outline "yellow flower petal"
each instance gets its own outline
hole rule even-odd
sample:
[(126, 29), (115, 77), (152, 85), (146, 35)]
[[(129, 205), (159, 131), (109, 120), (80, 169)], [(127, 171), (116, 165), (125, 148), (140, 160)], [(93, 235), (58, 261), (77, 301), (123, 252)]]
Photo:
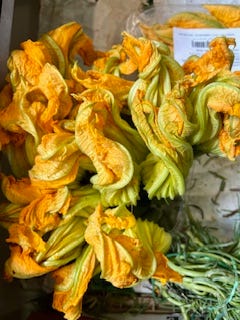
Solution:
[(168, 251), (171, 244), (171, 235), (163, 230), (165, 229), (160, 227), (156, 224), (150, 221), (145, 220), (137, 219), (136, 225), (131, 228), (132, 229), (125, 230), (124, 235), (127, 235), (135, 239), (138, 239), (141, 245), (141, 249), (138, 256), (134, 259), (133, 273), (140, 279), (147, 279), (151, 278), (156, 271), (157, 267), (157, 261), (156, 257), (159, 252), (164, 253)]
[(177, 272), (173, 270), (169, 267), (167, 262), (168, 260), (162, 253), (158, 252), (156, 255), (157, 261), (157, 267), (156, 271), (152, 277), (152, 278), (156, 279), (162, 283), (162, 284), (166, 284), (168, 281), (175, 282), (182, 282), (182, 276)]
[(75, 141), (73, 133), (61, 132), (56, 132), (58, 133), (47, 134), (43, 136), (41, 143), (38, 147), (39, 154), (36, 156), (34, 165), (29, 172), (29, 176), (31, 180), (32, 184), (46, 188), (57, 188), (68, 184), (74, 181), (78, 173), (79, 168), (79, 164), (81, 157), (81, 153)]
[(81, 84), (87, 89), (104, 89), (109, 91), (113, 94), (115, 98), (122, 102), (126, 101), (128, 93), (133, 84), (133, 81), (126, 80), (116, 76), (109, 74), (104, 74), (93, 70), (89, 70), (86, 74), (86, 78), (80, 81)]
[[(90, 158), (96, 168), (97, 174), (91, 178), (91, 181), (94, 185), (94, 187), (100, 190), (111, 187), (112, 184), (118, 189), (127, 185), (130, 181), (134, 172), (134, 168), (130, 154), (124, 146), (117, 142), (106, 137), (103, 132), (104, 127), (108, 125), (108, 121), (112, 121), (112, 119), (108, 117), (108, 106), (104, 100), (96, 101), (86, 100), (80, 104), (76, 121), (75, 138), (80, 150)], [(101, 90), (98, 96), (98, 90), (96, 91), (89, 91), (91, 100), (92, 94), (98, 97), (102, 95)]]
[(186, 74), (190, 74), (194, 73), (195, 74), (193, 85), (205, 82), (211, 79), (218, 74), (221, 70), (230, 70), (233, 62), (234, 56), (232, 50), (228, 47), (236, 45), (235, 40), (232, 38), (221, 37), (217, 37), (210, 42), (209, 46), (209, 50), (200, 57), (192, 56), (184, 63), (183, 68)]
[(23, 208), (20, 214), (19, 221), (22, 224), (24, 224), (34, 229), (34, 230), (38, 230), (44, 233), (53, 229), (60, 223), (61, 219), (61, 214), (65, 215), (69, 207), (70, 199), (70, 195), (67, 187), (63, 187), (52, 191), (50, 190), (49, 192), (42, 196), (33, 200), (30, 204)]
[[(128, 238), (123, 242), (128, 247), (125, 247), (118, 239), (124, 240), (126, 236), (120, 234), (123, 227), (127, 227), (125, 223), (132, 225), (135, 220), (133, 216), (128, 213), (128, 211), (124, 211), (128, 215), (121, 217), (118, 216), (114, 219), (114, 215), (110, 214), (111, 210), (110, 208), (107, 212), (103, 212), (100, 204), (89, 218), (89, 221), (85, 233), (85, 239), (93, 248), (97, 258), (101, 266), (101, 277), (112, 283), (115, 286), (120, 288), (132, 286), (138, 281), (137, 277), (133, 275), (132, 270), (133, 261), (132, 257), (133, 251), (139, 252), (140, 248), (138, 245), (138, 239)], [(110, 227), (105, 223), (110, 221)], [(114, 229), (110, 229), (112, 225)], [(103, 232), (105, 228), (107, 232)], [(115, 220), (114, 225), (112, 220)]]
[(231, 116), (225, 115), (223, 119), (223, 127), (219, 134), (219, 142), (220, 148), (227, 157), (231, 160), (235, 160), (238, 155), (239, 157), (240, 153), (240, 144), (239, 146), (240, 140), (240, 118), (235, 116)]
[(35, 261), (32, 257), (28, 252), (22, 250), (20, 246), (14, 245), (15, 246), (10, 246), (10, 254), (11, 252), (10, 258), (6, 261), (5, 265), (4, 274), (5, 279), (9, 280), (10, 281), (13, 277), (15, 278), (24, 279), (28, 279), (46, 274), (53, 270), (55, 268), (46, 267), (42, 266), (35, 262)]
[(83, 296), (87, 289), (89, 281), (91, 280), (95, 268), (96, 260), (94, 252), (92, 248), (89, 245), (79, 257), (78, 257), (74, 263), (67, 265), (55, 271), (54, 271), (52, 275), (55, 281), (54, 289), (53, 302), (52, 307), (59, 311), (64, 313), (64, 317), (69, 320), (76, 320), (80, 317), (82, 310), (82, 300)]
[(2, 183), (1, 185), (4, 196), (11, 202), (16, 204), (20, 204), (22, 205), (30, 203), (33, 200), (39, 197), (45, 193), (43, 189), (41, 189), (37, 186), (35, 186), (31, 185), (31, 180), (27, 177), (17, 180), (14, 176), (10, 175), (11, 176), (2, 175)]
[(218, 21), (222, 22), (225, 26), (225, 27), (234, 28), (240, 27), (240, 6), (238, 5), (234, 5), (222, 4), (224, 5), (216, 4), (217, 5), (213, 4), (208, 3), (210, 4), (203, 4), (203, 7), (208, 10), (211, 15), (215, 17)]

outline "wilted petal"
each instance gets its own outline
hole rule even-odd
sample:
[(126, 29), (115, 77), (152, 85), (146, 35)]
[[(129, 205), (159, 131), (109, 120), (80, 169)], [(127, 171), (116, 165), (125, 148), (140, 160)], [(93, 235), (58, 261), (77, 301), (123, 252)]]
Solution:
[[(105, 137), (120, 143), (129, 151), (132, 157), (134, 162), (139, 163), (144, 159), (147, 153), (147, 149), (137, 130), (133, 126), (129, 124), (129, 121), (124, 119), (124, 116), (121, 112), (122, 106), (116, 98), (113, 92), (103, 89), (100, 87), (97, 89), (93, 89), (85, 90), (82, 94), (74, 95), (75, 99), (80, 102), (86, 101), (85, 102), (89, 101), (89, 107), (92, 107), (93, 111), (96, 115), (96, 119), (95, 126), (100, 130), (101, 130)], [(129, 116), (129, 120), (131, 121), (131, 116)]]
[(175, 27), (191, 29), (192, 28), (224, 28), (224, 25), (214, 17), (204, 12), (198, 12), (185, 11), (181, 12), (178, 12), (172, 15), (168, 19), (166, 23), (168, 26)]
[(53, 308), (59, 311), (64, 313), (66, 319), (71, 320), (76, 320), (80, 317), (82, 310), (82, 302), (83, 296), (87, 289), (89, 283), (92, 277), (95, 268), (96, 260), (94, 252), (92, 248), (89, 245), (76, 260), (74, 263), (65, 266), (53, 272), (53, 277), (55, 281), (53, 300)]
[(163, 228), (159, 226), (155, 223), (151, 221), (138, 219), (136, 227), (137, 227), (137, 233), (143, 244), (147, 247), (151, 249), (154, 253), (158, 252), (165, 253), (169, 250), (172, 240), (170, 233), (166, 232)]
[(212, 153), (224, 155), (233, 160), (238, 154), (239, 127), (240, 107), (239, 109), (240, 101), (240, 93), (239, 82), (234, 77), (230, 76), (228, 77), (224, 76), (215, 81), (203, 87), (196, 87), (192, 101), (194, 109), (192, 120), (197, 125), (196, 130), (190, 138), (192, 145), (196, 145), (197, 149), (206, 153)]
[[(140, 248), (138, 239), (128, 237), (121, 235), (121, 231), (134, 225), (136, 219), (126, 210), (116, 209), (112, 211), (110, 210), (103, 212), (100, 204), (89, 218), (89, 220), (85, 234), (85, 239), (93, 248), (97, 258), (101, 266), (101, 277), (111, 282), (114, 286), (122, 288), (123, 287), (128, 287), (133, 285), (138, 281), (137, 277), (133, 275), (132, 271), (133, 261), (133, 257), (139, 256)], [(107, 231), (104, 231), (105, 227)], [(119, 240), (121, 239), (122, 243)]]
[(33, 184), (47, 188), (57, 188), (70, 183), (74, 181), (77, 175), (79, 168), (79, 162), (81, 157), (81, 153), (76, 143), (74, 138), (74, 134), (65, 132), (60, 132), (56, 133), (50, 134), (43, 136), (41, 143), (38, 148), (39, 154), (36, 156), (34, 165), (29, 172), (29, 176)]
[(223, 121), (223, 127), (219, 134), (219, 144), (220, 148), (225, 155), (231, 160), (237, 159), (235, 158), (240, 155), (240, 118), (235, 116), (229, 116), (225, 115)]
[(198, 83), (202, 83), (207, 81), (211, 79), (218, 74), (221, 70), (229, 70), (231, 69), (234, 57), (233, 53), (231, 49), (229, 49), (230, 45), (235, 46), (236, 44), (234, 38), (217, 37), (210, 42), (209, 47), (210, 49), (200, 57), (192, 56), (184, 63), (183, 68), (186, 74), (194, 74), (195, 83), (193, 83), (194, 85)]
[(41, 195), (45, 193), (44, 190), (41, 189), (37, 186), (33, 186), (31, 183), (30, 179), (27, 177), (17, 180), (14, 176), (10, 175), (11, 176), (2, 175), (2, 183), (1, 185), (2, 191), (4, 195), (10, 202), (23, 205), (29, 203), (36, 198), (40, 197)]
[(173, 50), (173, 28), (166, 24), (153, 23), (155, 24), (149, 25), (139, 22), (139, 27), (144, 37), (150, 40), (153, 40), (165, 43), (167, 45), (171, 48), (171, 53)]
[[(28, 86), (33, 86), (37, 84), (39, 75), (41, 72), (42, 68), (46, 62), (52, 63), (49, 60), (50, 57), (43, 43), (37, 42), (33, 42), (29, 40), (21, 45), (26, 48), (26, 52), (23, 50), (13, 50), (8, 60), (8, 66), (10, 78), (10, 82), (12, 86), (15, 90), (18, 90), (18, 87), (21, 81), (25, 81)], [(44, 52), (45, 51), (46, 55), (44, 58)], [(35, 55), (36, 51), (37, 51), (37, 55)], [(32, 55), (33, 51), (35, 53)]]
[(109, 91), (113, 94), (115, 98), (122, 102), (126, 101), (128, 93), (133, 84), (133, 82), (128, 80), (123, 79), (119, 77), (109, 74), (104, 74), (93, 70), (89, 70), (86, 74), (86, 78), (82, 80), (79, 80), (82, 85), (87, 89), (104, 89)]
[[(47, 133), (52, 131), (52, 127), (51, 127), (53, 120), (62, 119), (67, 116), (70, 111), (72, 107), (72, 101), (68, 91), (68, 87), (64, 79), (56, 67), (48, 63), (46, 63), (39, 74), (38, 83), (29, 90), (27, 92), (26, 98), (30, 104), (38, 101), (42, 103), (44, 107), (40, 112), (32, 116), (35, 116), (35, 125), (40, 127), (43, 131)], [(26, 108), (25, 107), (25, 112), (30, 113)]]
[(53, 270), (53, 268), (46, 267), (42, 266), (35, 261), (34, 256), (36, 253), (44, 251), (45, 247), (45, 243), (37, 232), (33, 231), (30, 227), (20, 224), (12, 224), (9, 229), (9, 237), (7, 241), (10, 245), (10, 256), (5, 264), (5, 279), (11, 280), (12, 277), (26, 279), (42, 275), (47, 273)]
[(3, 87), (0, 91), (0, 102), (1, 100), (0, 107), (0, 111), (5, 108), (11, 103), (13, 94), (12, 88), (10, 84), (11, 83), (8, 83), (3, 86)]
[(27, 253), (23, 251), (22, 250), (19, 246), (10, 246), (11, 255), (10, 258), (6, 261), (5, 266), (4, 275), (5, 279), (10, 280), (14, 277), (15, 278), (24, 279), (28, 279), (46, 274), (53, 270), (55, 268), (44, 267), (35, 262), (33, 258)]
[(15, 244), (20, 246), (22, 250), (26, 253), (32, 253), (41, 252), (45, 250), (45, 243), (39, 234), (36, 232), (29, 226), (21, 224), (12, 224), (8, 230), (9, 232), (9, 236), (6, 241), (11, 244)]
[(129, 75), (136, 71), (137, 67), (127, 56), (121, 44), (114, 44), (111, 49), (105, 52), (104, 52), (103, 56), (95, 60), (93, 65), (93, 69), (99, 71), (103, 73), (113, 74), (117, 76), (121, 77), (121, 74)]
[(19, 222), (28, 226), (43, 233), (53, 229), (60, 223), (61, 219), (61, 215), (65, 215), (69, 207), (70, 199), (70, 195), (66, 186), (52, 191), (50, 191), (44, 195), (34, 200), (28, 205), (22, 209), (19, 219)]
[(104, 125), (107, 125), (105, 118), (106, 114), (105, 109), (105, 105), (104, 101), (95, 103), (87, 100), (80, 105), (76, 121), (75, 137), (80, 150), (92, 160), (93, 164), (97, 171), (97, 175), (93, 176), (91, 180), (95, 187), (99, 189), (115, 184), (116, 188), (120, 188), (126, 186), (130, 181), (133, 175), (134, 169), (131, 156), (127, 149), (123, 145), (104, 136), (103, 129)]
[(156, 253), (157, 263), (157, 267), (156, 271), (152, 277), (153, 279), (157, 279), (159, 281), (164, 285), (169, 281), (174, 282), (182, 282), (182, 276), (177, 272), (171, 269), (168, 265), (168, 259), (162, 253), (158, 252)]
[(223, 4), (214, 4), (208, 3), (210, 4), (203, 4), (203, 7), (208, 10), (210, 14), (216, 18), (219, 21), (223, 23), (225, 27), (231, 28), (235, 28), (240, 27), (240, 7), (239, 5)]
[[(84, 63), (87, 65), (91, 65), (96, 58), (97, 58), (99, 53), (95, 51), (93, 46), (92, 41), (83, 31), (82, 27), (78, 22), (73, 21), (68, 23), (64, 24), (57, 28), (52, 30), (47, 33), (55, 43), (55, 46), (49, 39), (49, 43), (56, 51), (56, 44), (60, 48), (63, 55), (66, 63), (70, 60), (76, 59), (76, 54), (80, 55), (83, 59)], [(46, 42), (48, 40), (43, 37)]]
[(19, 101), (20, 96), (15, 94), (15, 98), (11, 101), (7, 107), (0, 109), (0, 124), (1, 126), (4, 130), (16, 133), (23, 134), (25, 130), (21, 128), (19, 124), (19, 120), (21, 119), (21, 113), (19, 107)]
[[(123, 34), (123, 40), (122, 45), (125, 51), (129, 57), (136, 66), (139, 71), (139, 72), (143, 72), (148, 65), (155, 61), (154, 58), (159, 56), (156, 53), (155, 48), (150, 40), (142, 38), (138, 39), (125, 32)], [(158, 60), (157, 63), (159, 62)]]
[(170, 234), (164, 231), (164, 229), (160, 227), (156, 224), (152, 222), (145, 220), (137, 219), (136, 225), (131, 229), (126, 230), (125, 234), (133, 237), (139, 239), (142, 246), (138, 259), (134, 260), (133, 273), (140, 279), (147, 279), (151, 278), (156, 271), (157, 267), (157, 253), (165, 253), (169, 250), (171, 243), (172, 238)]
[(234, 85), (222, 82), (218, 82), (216, 83), (212, 83), (209, 87), (210, 89), (208, 95), (207, 107), (214, 109), (217, 112), (225, 113), (234, 116), (240, 117), (240, 88), (238, 88)]
[(122, 204), (129, 205), (137, 205), (137, 200), (139, 199), (140, 183), (141, 179), (140, 178), (140, 172), (139, 167), (135, 164), (134, 174), (130, 182), (123, 188), (118, 188), (113, 185), (113, 187), (107, 187), (101, 190), (100, 189), (101, 197), (101, 201), (103, 205), (107, 207), (108, 206), (112, 207), (117, 206)]

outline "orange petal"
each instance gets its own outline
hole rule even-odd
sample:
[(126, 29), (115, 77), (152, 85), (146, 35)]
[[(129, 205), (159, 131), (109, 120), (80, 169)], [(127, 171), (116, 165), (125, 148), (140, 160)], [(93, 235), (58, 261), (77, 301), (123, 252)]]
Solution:
[(70, 200), (70, 195), (67, 188), (63, 187), (58, 189), (54, 191), (50, 191), (50, 192), (38, 198), (33, 200), (29, 205), (23, 208), (20, 214), (19, 222), (31, 227), (36, 230), (38, 230), (44, 233), (55, 228), (61, 220), (61, 214), (65, 214), (69, 208)]
[(154, 51), (153, 46), (150, 40), (146, 39), (138, 39), (124, 32), (123, 35), (123, 40), (122, 45), (127, 54), (132, 62), (138, 67), (139, 72), (142, 72), (144, 69), (150, 62), (152, 58)]
[(240, 27), (240, 6), (238, 5), (232, 5), (222, 4), (224, 5), (216, 4), (218, 5), (210, 4), (204, 4), (203, 7), (209, 11), (212, 16), (216, 17), (217, 20), (223, 23), (226, 27), (235, 28)]
[[(117, 233), (117, 224), (115, 224), (115, 231), (113, 234), (105, 232), (102, 228), (106, 218), (111, 210), (104, 213), (100, 205), (99, 205), (94, 212), (89, 218), (89, 222), (85, 232), (85, 239), (93, 248), (97, 258), (101, 266), (101, 277), (112, 283), (115, 286), (120, 288), (132, 286), (138, 281), (137, 277), (133, 275), (132, 271), (133, 261), (133, 251), (140, 253), (140, 248), (138, 245), (138, 240), (127, 237), (129, 241), (126, 241), (126, 236)], [(121, 221), (121, 217), (117, 218), (115, 219)], [(122, 228), (122, 223), (118, 226)], [(122, 239), (122, 243), (118, 240)], [(127, 248), (123, 246), (127, 244)], [(131, 215), (130, 220), (132, 221)]]
[(157, 263), (157, 269), (152, 278), (159, 280), (162, 284), (166, 284), (168, 281), (175, 282), (182, 282), (182, 276), (178, 273), (170, 268), (168, 265), (168, 260), (165, 255), (159, 252), (156, 253)]
[(217, 37), (210, 42), (209, 47), (210, 49), (199, 58), (195, 56), (191, 57), (184, 63), (183, 68), (186, 74), (195, 73), (195, 83), (201, 83), (210, 79), (217, 75), (220, 71), (225, 70), (230, 70), (233, 62), (234, 56), (232, 50), (228, 49), (230, 45), (235, 46), (236, 44), (234, 38)]
[(41, 190), (38, 186), (33, 186), (31, 183), (30, 179), (26, 177), (18, 180), (16, 180), (14, 176), (10, 175), (11, 176), (2, 175), (2, 190), (5, 196), (10, 202), (23, 205), (29, 203), (36, 198), (40, 197), (44, 192), (45, 191)]
[(33, 167), (29, 172), (29, 176), (33, 184), (39, 187), (48, 188), (58, 188), (62, 186), (66, 185), (74, 181), (78, 173), (80, 160), (82, 155), (74, 139), (74, 134), (59, 131), (58, 133), (47, 134), (43, 136), (41, 143), (38, 147), (39, 154), (35, 158), (35, 162)]
[(231, 116), (225, 115), (223, 119), (223, 128), (220, 132), (219, 137), (219, 144), (220, 148), (223, 152), (230, 160), (234, 160), (236, 157), (240, 155), (240, 118), (235, 116)]
[(5, 266), (4, 275), (5, 279), (10, 281), (13, 277), (21, 279), (29, 279), (33, 277), (37, 277), (45, 274), (53, 270), (53, 268), (48, 267), (44, 267), (40, 265), (36, 262), (34, 260), (29, 253), (26, 252), (22, 250), (20, 246), (17, 246), (13, 245), (15, 246), (10, 246), (10, 250), (11, 254), (9, 259), (6, 261)]
[(114, 75), (108, 74), (104, 74), (93, 70), (89, 70), (86, 74), (87, 78), (80, 80), (80, 81), (83, 86), (88, 89), (104, 89), (108, 90), (113, 93), (114, 97), (120, 101), (122, 102), (126, 99), (130, 89), (132, 87), (133, 83), (132, 81), (126, 80)]
[(45, 247), (45, 243), (42, 239), (37, 232), (33, 231), (31, 227), (21, 224), (12, 224), (8, 230), (9, 232), (9, 236), (6, 241), (11, 244), (16, 244), (20, 246), (25, 253), (40, 252), (44, 251)]
[(79, 318), (81, 314), (82, 310), (82, 302), (83, 296), (87, 289), (89, 283), (93, 275), (94, 270), (96, 261), (94, 252), (91, 247), (87, 247), (81, 256), (73, 263), (65, 266), (53, 272), (53, 277), (55, 281), (53, 300), (53, 308), (65, 314), (65, 318), (69, 320), (74, 320)]

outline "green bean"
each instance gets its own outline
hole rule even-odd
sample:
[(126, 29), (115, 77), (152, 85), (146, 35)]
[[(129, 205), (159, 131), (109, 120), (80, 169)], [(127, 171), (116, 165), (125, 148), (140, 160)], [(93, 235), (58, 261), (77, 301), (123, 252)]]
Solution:
[(199, 272), (191, 270), (189, 272), (189, 269), (186, 269), (181, 266), (177, 266), (177, 265), (171, 262), (171, 260), (168, 261), (168, 266), (175, 271), (180, 273), (181, 274), (192, 276), (199, 276), (199, 277), (204, 275), (204, 273), (203, 272)]

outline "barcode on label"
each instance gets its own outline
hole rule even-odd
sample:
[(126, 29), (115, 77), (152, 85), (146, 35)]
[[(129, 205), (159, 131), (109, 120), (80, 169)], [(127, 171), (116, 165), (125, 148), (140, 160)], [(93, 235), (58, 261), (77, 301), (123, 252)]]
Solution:
[(191, 43), (191, 44), (193, 48), (208, 48), (210, 42), (208, 41), (201, 41), (197, 40), (199, 41), (192, 40)]

